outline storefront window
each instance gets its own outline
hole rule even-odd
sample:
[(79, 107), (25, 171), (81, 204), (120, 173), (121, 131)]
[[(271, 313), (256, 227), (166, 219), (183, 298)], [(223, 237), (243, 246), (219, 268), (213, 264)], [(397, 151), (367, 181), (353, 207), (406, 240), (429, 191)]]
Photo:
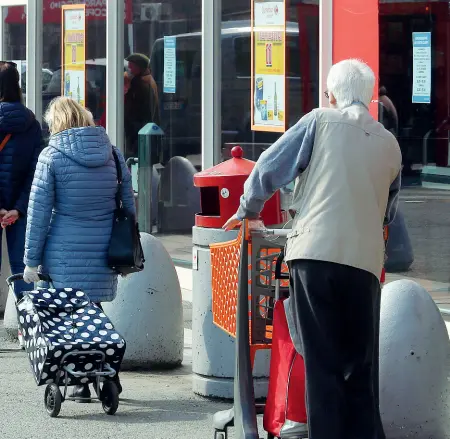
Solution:
[[(26, 97), (26, 25), (25, 21), (16, 22), (13, 17), (20, 11), (20, 16), (24, 15), (26, 8), (25, 6), (21, 7), (1, 7), (3, 26), (3, 45), (1, 58), (2, 60), (13, 61), (17, 66), (19, 72), (22, 91), (25, 101)], [(43, 81), (49, 81), (49, 72), (43, 72)]]
[(164, 136), (154, 138), (153, 151), (152, 209), (153, 233), (157, 233), (171, 255), (175, 260), (187, 262), (191, 260), (191, 232), (196, 213), (200, 212), (200, 198), (198, 189), (193, 186), (193, 175), (200, 169), (201, 159), (201, 17), (202, 9), (200, 0), (166, 0), (155, 3), (132, 0), (131, 5), (132, 14), (125, 18), (125, 56), (130, 62), (124, 61), (126, 66), (124, 95), (125, 107), (124, 127), (125, 135), (125, 152), (127, 157), (138, 157), (138, 131), (148, 123), (153, 122), (163, 130)]
[[(85, 85), (86, 89), (86, 105), (92, 112), (98, 124), (104, 111), (106, 100), (105, 96), (106, 92), (106, 2), (101, 6), (85, 0), (80, 0), (75, 3), (86, 5), (86, 77)], [(48, 0), (44, 0), (43, 21), (43, 49), (42, 92), (43, 110), (44, 113), (52, 99), (61, 95), (62, 83), (61, 73), (62, 33), (62, 16), (61, 5), (72, 2), (56, 2)], [(10, 7), (6, 20), (11, 29), (25, 28), (26, 15), (23, 7)], [(8, 49), (14, 53), (21, 51), (25, 54), (24, 37), (12, 40)], [(48, 138), (48, 128), (43, 124), (44, 134)], [(22, 86), (26, 88), (26, 74)]]
[[(449, 90), (450, 68), (450, 11), (448, 1), (411, 1), (407, 2), (380, 0), (380, 10), (380, 120), (397, 136), (403, 155), (403, 188), (400, 207), (401, 214), (392, 228), (393, 239), (391, 262), (387, 264), (390, 270), (416, 279), (423, 284), (439, 299), (449, 294), (450, 252), (450, 217), (449, 213), (450, 191), (450, 164), (449, 149), (450, 141)], [(408, 229), (405, 233), (401, 232), (403, 217)], [(408, 252), (408, 239), (412, 245), (412, 252)]]
[[(251, 127), (251, 107), (253, 99), (251, 95), (251, 66), (252, 62), (251, 39), (251, 3), (235, 1), (223, 2), (222, 9), (222, 60), (222, 160), (230, 158), (230, 150), (238, 143), (244, 150), (245, 157), (256, 161), (261, 153), (280, 137), (281, 133), (266, 131), (253, 131)], [(286, 39), (285, 43), (286, 63), (286, 104), (285, 112), (287, 116), (286, 129), (292, 126), (305, 114), (318, 106), (319, 50), (319, 2), (295, 0), (288, 2), (279, 2), (280, 6), (277, 13), (281, 14), (282, 5), (286, 4)], [(275, 88), (275, 93), (280, 101), (281, 90)], [(256, 8), (258, 1), (253, 0)]]

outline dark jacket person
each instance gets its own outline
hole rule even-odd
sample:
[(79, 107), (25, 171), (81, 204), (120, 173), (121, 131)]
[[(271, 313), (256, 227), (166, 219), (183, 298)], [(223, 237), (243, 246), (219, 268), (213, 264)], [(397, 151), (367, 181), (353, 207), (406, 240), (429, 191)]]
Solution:
[[(0, 217), (2, 229), (5, 229), (11, 270), (12, 274), (23, 273), (25, 267), (23, 262), (25, 242), (26, 216), (31, 186), (39, 154), (42, 148), (41, 128), (33, 113), (22, 104), (22, 96), (19, 81), (19, 74), (14, 63), (0, 62), (0, 143), (3, 147), (0, 153)], [(17, 282), (15, 288), (20, 291), (30, 290), (29, 286), (23, 282)], [(3, 230), (0, 230), (0, 252), (3, 235)]]
[(150, 61), (147, 56), (140, 54), (132, 54), (127, 58), (129, 70), (128, 74), (131, 78), (130, 88), (125, 96), (125, 120), (126, 154), (127, 157), (137, 157), (138, 151), (138, 133), (141, 128), (150, 122), (160, 125), (158, 91), (156, 83), (150, 71)]

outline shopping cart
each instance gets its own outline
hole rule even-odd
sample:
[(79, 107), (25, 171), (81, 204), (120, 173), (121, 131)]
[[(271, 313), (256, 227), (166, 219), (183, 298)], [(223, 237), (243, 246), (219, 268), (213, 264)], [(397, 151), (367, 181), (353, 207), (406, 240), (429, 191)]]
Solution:
[(235, 426), (237, 439), (259, 439), (257, 424), (257, 415), (264, 413), (265, 404), (255, 404), (252, 370), (257, 350), (271, 348), (273, 324), (273, 312), (275, 301), (287, 297), (289, 293), (288, 268), (283, 261), (283, 251), (289, 230), (285, 229), (265, 229), (249, 231), (248, 223), (245, 221), (236, 240), (225, 243), (211, 245), (212, 279), (212, 310), (214, 323), (228, 334), (236, 339), (236, 367), (234, 381), (234, 408), (216, 413), (213, 420), (215, 439), (227, 439), (229, 427)]
[[(237, 439), (259, 439), (257, 416), (265, 413), (265, 404), (256, 404), (254, 392), (252, 371), (256, 353), (259, 349), (271, 349), (274, 305), (276, 301), (289, 296), (289, 280), (288, 267), (283, 261), (287, 236), (291, 229), (265, 229), (249, 231), (248, 223), (244, 222), (238, 237), (233, 241), (211, 245), (212, 285), (212, 310), (214, 323), (228, 334), (236, 339), (236, 360), (234, 384), (234, 405), (231, 409), (219, 412), (214, 415), (213, 424), (215, 431), (215, 439), (227, 439), (229, 428), (235, 426)], [(386, 245), (388, 240), (388, 230), (386, 226), (383, 232)], [(268, 439), (274, 439), (269, 433)]]

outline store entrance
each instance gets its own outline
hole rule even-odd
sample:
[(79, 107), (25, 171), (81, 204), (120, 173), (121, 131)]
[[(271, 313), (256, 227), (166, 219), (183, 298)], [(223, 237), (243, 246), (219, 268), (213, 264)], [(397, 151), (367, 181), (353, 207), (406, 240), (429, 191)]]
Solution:
[[(424, 166), (449, 167), (450, 163), (449, 152), (449, 135), (450, 129), (448, 87), (450, 75), (450, 62), (448, 58), (450, 43), (450, 11), (448, 1), (390, 2), (380, 0), (380, 85), (381, 89), (380, 100), (387, 102), (384, 114), (389, 118), (384, 120), (396, 133), (402, 150), (404, 161), (404, 177), (414, 182), (414, 177), (419, 178), (421, 170)], [(431, 57), (423, 57), (425, 52), (414, 51), (413, 42), (415, 38), (431, 39)], [(423, 82), (424, 88), (419, 87)]]

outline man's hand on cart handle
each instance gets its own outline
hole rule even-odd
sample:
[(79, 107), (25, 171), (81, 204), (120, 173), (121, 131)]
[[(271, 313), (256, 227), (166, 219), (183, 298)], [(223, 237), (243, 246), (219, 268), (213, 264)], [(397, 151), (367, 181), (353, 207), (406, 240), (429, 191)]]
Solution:
[(227, 231), (230, 231), (235, 229), (241, 226), (242, 222), (242, 221), (238, 219), (237, 214), (235, 214), (224, 224), (223, 229)]
[[(227, 221), (223, 227), (224, 230), (229, 231), (233, 230), (241, 226), (242, 222), (242, 221), (238, 219), (237, 214), (235, 214)], [(250, 231), (255, 230), (265, 230), (265, 226), (262, 220), (258, 219), (254, 219), (256, 220), (249, 220), (248, 222), (248, 226)]]

